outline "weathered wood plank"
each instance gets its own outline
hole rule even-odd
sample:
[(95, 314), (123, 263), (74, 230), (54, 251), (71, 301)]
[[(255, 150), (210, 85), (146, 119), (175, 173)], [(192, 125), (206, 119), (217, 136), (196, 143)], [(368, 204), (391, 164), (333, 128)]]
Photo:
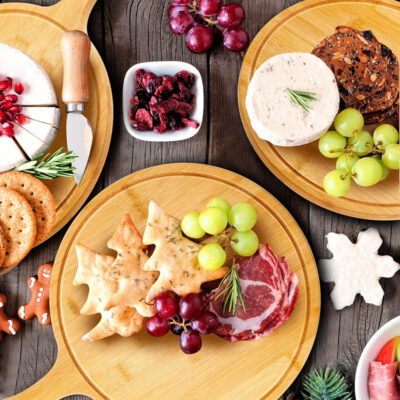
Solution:
[[(166, 10), (170, 2), (166, 0), (99, 0), (94, 9), (89, 22), (89, 35), (102, 56), (109, 73), (114, 96), (115, 112), (114, 132), (110, 152), (102, 175), (91, 197), (116, 180), (134, 171), (157, 164), (173, 162), (205, 162), (227, 168), (246, 176), (266, 188), (284, 204), (294, 216), (309, 240), (316, 259), (328, 257), (325, 235), (330, 231), (343, 232), (354, 240), (360, 230), (373, 226), (379, 229), (384, 240), (382, 251), (400, 259), (400, 222), (374, 223), (340, 216), (313, 205), (295, 194), (275, 178), (260, 161), (248, 142), (242, 127), (237, 107), (237, 81), (241, 63), (240, 55), (231, 53), (221, 47), (217, 47), (208, 55), (196, 55), (189, 52), (184, 43), (184, 38), (172, 35), (168, 30)], [(128, 67), (138, 62), (151, 60), (180, 60), (190, 62), (199, 68), (205, 84), (206, 103), (203, 127), (196, 137), (188, 141), (177, 143), (160, 144), (141, 142), (130, 137), (123, 126), (121, 99), (124, 75)], [(360, 353), (366, 342), (379, 326), (398, 314), (398, 302), (396, 290), (400, 283), (400, 276), (396, 275), (393, 279), (384, 281), (386, 295), (382, 307), (368, 306), (358, 297), (354, 306), (339, 312), (334, 310), (329, 297), (329, 285), (322, 284), (322, 308), (320, 330), (311, 356), (304, 371), (330, 364), (341, 364), (353, 373)], [(51, 328), (39, 327), (36, 321), (26, 322), (18, 337), (4, 337), (0, 347), (0, 398), (16, 393), (31, 385), (46, 373), (54, 362), (57, 351)], [(0, 278), (0, 290), (9, 296), (7, 311), (15, 316), (18, 306), (26, 301), (31, 296), (25, 281), (34, 273), (39, 265), (54, 258), (65, 229), (48, 242), (32, 252), (19, 268)], [(247, 11), (245, 26), (252, 37), (272, 17), (297, 0), (241, 0)], [(57, 0), (33, 0), (29, 2), (41, 5), (51, 5)], [(289, 395), (299, 385), (301, 376), (284, 397), (289, 399)], [(85, 396), (73, 396), (68, 399), (83, 400)]]

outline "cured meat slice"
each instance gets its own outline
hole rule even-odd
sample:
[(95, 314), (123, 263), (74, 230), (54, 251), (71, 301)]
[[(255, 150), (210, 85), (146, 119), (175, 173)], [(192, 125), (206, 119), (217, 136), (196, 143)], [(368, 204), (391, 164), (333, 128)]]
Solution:
[(370, 400), (400, 400), (400, 393), (399, 384), (396, 376), (398, 365), (396, 362), (389, 364), (384, 364), (375, 361), (370, 363), (368, 383), (368, 387)]
[(237, 265), (243, 299), (246, 307), (246, 313), (239, 303), (237, 316), (223, 312), (223, 298), (215, 299), (219, 291), (215, 290), (208, 295), (207, 308), (216, 314), (220, 323), (216, 333), (225, 339), (234, 342), (244, 340), (255, 340), (265, 336), (277, 328), (289, 318), (295, 306), (298, 295), (298, 277), (291, 272), (285, 258), (278, 258), (268, 245), (261, 245), (258, 252), (254, 256), (240, 259)]

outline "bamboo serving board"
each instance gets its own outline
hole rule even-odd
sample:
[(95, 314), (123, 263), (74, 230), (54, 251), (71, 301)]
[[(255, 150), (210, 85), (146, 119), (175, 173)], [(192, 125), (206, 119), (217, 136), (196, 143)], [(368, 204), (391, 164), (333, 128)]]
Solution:
[(322, 186), (324, 176), (331, 170), (335, 169), (335, 160), (325, 158), (318, 152), (318, 141), (304, 146), (291, 148), (275, 146), (259, 138), (251, 126), (245, 103), (249, 83), (256, 69), (269, 58), (277, 54), (288, 52), (310, 52), (324, 38), (334, 32), (336, 26), (348, 25), (361, 30), (371, 29), (378, 39), (400, 56), (400, 4), (393, 0), (306, 0), (285, 10), (266, 24), (253, 41), (248, 50), (242, 66), (238, 87), (238, 98), (240, 114), (244, 128), (253, 147), (266, 166), (284, 183), (304, 198), (326, 209), (349, 216), (372, 220), (400, 220), (400, 187), (398, 171), (393, 171), (386, 180), (373, 187), (362, 188), (353, 182), (350, 190), (345, 197), (337, 199), (327, 195)]
[[(65, 126), (65, 108), (61, 100), (63, 69), (60, 42), (63, 33), (70, 30), (78, 29), (86, 32), (88, 18), (96, 0), (62, 0), (55, 5), (48, 7), (42, 7), (28, 4), (16, 3), (0, 4), (0, 41), (24, 51), (42, 65), (49, 75), (55, 87), (63, 114), (59, 135), (49, 151), (53, 152), (62, 146), (67, 150)], [(90, 59), (89, 76), (89, 85), (90, 97), (85, 113), (92, 125), (94, 136), (93, 145), (89, 161), (83, 181), (78, 188), (73, 178), (61, 178), (51, 181), (45, 181), (54, 196), (57, 208), (56, 224), (50, 236), (60, 230), (77, 212), (86, 200), (94, 187), (101, 173), (108, 151), (111, 139), (113, 119), (113, 104), (110, 84), (106, 69), (97, 50), (92, 46)]]
[[(104, 190), (87, 205), (71, 225), (57, 253), (51, 287), (51, 313), (54, 331), (58, 345), (58, 357), (55, 365), (48, 375), (32, 387), (9, 400), (55, 400), (70, 394), (81, 393), (97, 399), (130, 400), (134, 399), (147, 400), (158, 399), (171, 400), (187, 398), (197, 399), (275, 400), (281, 395), (300, 372), (313, 345), (318, 326), (320, 309), (320, 291), (318, 275), (312, 252), (302, 232), (288, 211), (271, 195), (258, 185), (234, 173), (211, 166), (195, 164), (171, 164), (146, 169), (123, 178)], [(286, 256), (293, 271), (298, 274), (300, 282), (298, 303), (290, 319), (272, 334), (258, 341), (230, 343), (214, 335), (203, 336), (203, 347), (199, 353), (189, 356), (180, 351), (178, 337), (170, 333), (162, 338), (153, 338), (144, 331), (129, 338), (113, 337), (90, 344), (81, 341), (81, 337), (97, 324), (99, 316), (82, 316), (79, 312), (89, 294), (86, 286), (73, 287), (72, 283), (77, 267), (75, 244), (79, 242), (101, 253), (113, 254), (105, 245), (121, 221), (124, 214), (128, 211), (142, 234), (147, 218), (148, 202), (153, 199), (169, 213), (181, 218), (188, 212), (204, 208), (209, 198), (215, 196), (222, 196), (232, 203), (243, 201), (251, 202), (258, 209), (259, 219), (255, 228), (262, 242), (269, 243), (279, 256)]]

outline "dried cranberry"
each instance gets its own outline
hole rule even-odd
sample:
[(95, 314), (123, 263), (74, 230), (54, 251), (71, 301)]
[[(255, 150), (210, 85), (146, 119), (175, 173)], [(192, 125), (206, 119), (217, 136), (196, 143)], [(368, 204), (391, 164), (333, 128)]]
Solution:
[(189, 89), (193, 86), (194, 80), (194, 76), (193, 74), (188, 72), (188, 71), (183, 70), (175, 74), (175, 77), (179, 80), (177, 81), (182, 81)]
[(160, 123), (154, 127), (154, 132), (159, 133), (164, 133), (167, 131), (168, 125), (168, 118), (166, 114), (162, 114), (162, 112), (159, 116)]
[(153, 120), (150, 114), (147, 110), (140, 108), (136, 113), (135, 120), (146, 125), (150, 129), (154, 128), (153, 127)]
[(184, 83), (180, 81), (178, 81), (178, 85), (180, 93), (179, 96), (179, 100), (186, 101), (188, 101), (190, 98), (190, 89), (187, 87), (186, 87)]
[(196, 121), (189, 119), (185, 118), (181, 118), (181, 120), (185, 126), (190, 127), (197, 129), (199, 126), (199, 125)]

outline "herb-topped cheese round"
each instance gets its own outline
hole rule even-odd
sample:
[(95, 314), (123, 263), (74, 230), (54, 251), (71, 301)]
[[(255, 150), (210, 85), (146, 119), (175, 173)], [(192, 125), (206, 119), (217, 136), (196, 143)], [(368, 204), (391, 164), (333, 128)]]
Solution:
[(285, 53), (273, 57), (266, 61), (255, 73), (249, 85), (246, 101), (246, 105), (252, 126), (260, 138), (280, 146), (296, 146), (306, 144), (318, 139), (330, 128), (339, 109), (340, 98), (335, 76), (328, 66), (320, 58), (308, 53)]

